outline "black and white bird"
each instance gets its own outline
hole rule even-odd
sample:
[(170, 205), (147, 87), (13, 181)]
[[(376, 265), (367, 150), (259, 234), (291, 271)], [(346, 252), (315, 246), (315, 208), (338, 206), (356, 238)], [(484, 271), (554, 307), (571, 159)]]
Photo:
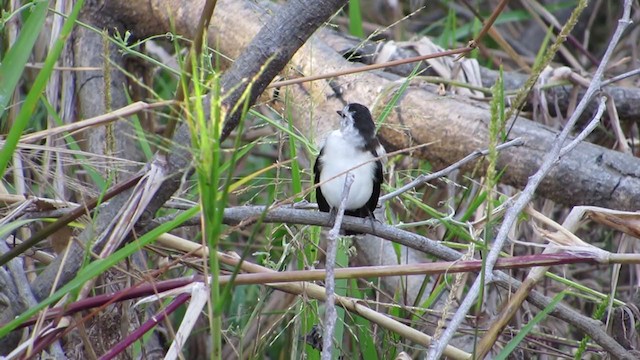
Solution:
[[(347, 172), (354, 174), (354, 180), (347, 198), (345, 210), (345, 215), (360, 217), (372, 217), (378, 201), (383, 177), (382, 163), (380, 159), (373, 159), (383, 156), (385, 152), (375, 134), (375, 125), (370, 112), (367, 107), (357, 103), (350, 103), (343, 110), (337, 112), (341, 117), (340, 128), (330, 133), (327, 137), (314, 166), (315, 177), (314, 184), (322, 184), (316, 188), (316, 196), (319, 209), (324, 212), (336, 211), (340, 205)], [(347, 231), (347, 235), (354, 234)]]

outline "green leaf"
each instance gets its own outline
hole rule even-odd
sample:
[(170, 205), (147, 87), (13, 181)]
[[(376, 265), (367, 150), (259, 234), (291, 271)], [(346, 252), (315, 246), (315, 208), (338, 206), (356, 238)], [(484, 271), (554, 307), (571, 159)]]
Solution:
[(0, 117), (2, 117), (10, 101), (21, 76), (23, 72), (34, 45), (45, 22), (48, 6), (48, 1), (38, 1), (33, 4), (30, 13), (23, 26), (18, 37), (12, 47), (8, 51), (0, 64), (0, 97)]
[(75, 278), (46, 299), (41, 302), (36, 306), (29, 309), (9, 323), (0, 328), (0, 338), (5, 336), (19, 325), (46, 307), (53, 304), (67, 294), (79, 289), (85, 282), (103, 273), (107, 270), (153, 241), (162, 234), (166, 233), (175, 228), (197, 214), (201, 208), (196, 206), (180, 214), (173, 220), (163, 224), (140, 237), (139, 239), (128, 244), (108, 257), (104, 259), (94, 261), (81, 270)]
[(29, 223), (40, 219), (29, 219), (27, 220), (20, 220), (14, 221), (4, 225), (0, 226), (0, 238), (4, 238), (7, 234), (11, 233), (17, 229)]
[(349, 0), (349, 10), (348, 8), (349, 15), (349, 30), (351, 34), (357, 37), (362, 38), (364, 37), (364, 31), (363, 29), (360, 2), (359, 0)]
[[(68, 18), (62, 28), (58, 38), (50, 50), (41, 69), (24, 101), (15, 121), (6, 139), (5, 144), (0, 152), (0, 178), (2, 178), (21, 136), (35, 109), (41, 94), (44, 90), (50, 76), (57, 61), (61, 54), (66, 41), (70, 35), (76, 20), (85, 0), (78, 0), (74, 6)], [(0, 67), (7, 67), (0, 72), (0, 83), (4, 83), (4, 76), (9, 75), (5, 72), (12, 71), (17, 71), (24, 68), (25, 59), (21, 62), (22, 58), (17, 58), (18, 64), (14, 65), (16, 69), (11, 68), (12, 61), (8, 59), (4, 59)], [(42, 25), (39, 21), (44, 21), (37, 17), (33, 18), (34, 23), (30, 23), (31, 18), (32, 20), (33, 13), (26, 22), (30, 24), (28, 28), (30, 36), (33, 36), (33, 32), (40, 29)], [(38, 16), (44, 16), (46, 13), (48, 2), (40, 2), (35, 5)], [(0, 96), (0, 103), (7, 101), (8, 94), (4, 93)], [(2, 114), (7, 106), (1, 106), (0, 110)], [(40, 10), (40, 6), (44, 6), (45, 10)], [(44, 11), (43, 15), (39, 11)]]
[(563, 291), (555, 296), (552, 300), (550, 304), (533, 318), (530, 322), (526, 324), (495, 358), (497, 360), (503, 360), (507, 358), (516, 348), (522, 341), (526, 335), (530, 333), (536, 325), (544, 319), (554, 310), (558, 303), (562, 300), (566, 293)]

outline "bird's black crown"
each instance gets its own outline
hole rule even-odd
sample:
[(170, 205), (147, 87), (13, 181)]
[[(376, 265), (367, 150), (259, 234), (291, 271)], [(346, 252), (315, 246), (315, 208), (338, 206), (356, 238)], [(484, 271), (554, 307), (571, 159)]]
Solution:
[(344, 110), (337, 112), (343, 117), (350, 115), (353, 120), (354, 127), (356, 128), (363, 137), (363, 138), (367, 140), (373, 138), (375, 135), (375, 125), (373, 121), (372, 116), (368, 108), (362, 104), (356, 103), (351, 103), (346, 106)]

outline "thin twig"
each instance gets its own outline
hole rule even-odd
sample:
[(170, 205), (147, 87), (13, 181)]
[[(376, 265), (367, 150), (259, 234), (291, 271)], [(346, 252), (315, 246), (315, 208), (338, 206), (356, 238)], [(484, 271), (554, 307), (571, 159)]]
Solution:
[(611, 84), (618, 81), (640, 74), (640, 67), (635, 69), (627, 72), (616, 76), (602, 82), (601, 86), (603, 87)]
[(48, 136), (52, 136), (68, 132), (75, 132), (81, 130), (87, 130), (93, 127), (110, 123), (125, 118), (143, 111), (147, 111), (176, 104), (173, 100), (168, 100), (149, 103), (141, 101), (136, 102), (123, 107), (104, 114), (87, 119), (49, 129), (31, 133), (27, 135), (23, 135), (20, 140), (20, 144), (33, 143), (40, 141)]
[(252, 106), (272, 81), (289, 63), (292, 57), (316, 30), (323, 25), (341, 8), (346, 4), (347, 0), (300, 0), (287, 2), (265, 24), (245, 47), (243, 52), (232, 64), (221, 78), (222, 92), (224, 96), (222, 105), (226, 113), (221, 136), (221, 141), (227, 138), (240, 122), (243, 113), (241, 104), (246, 100), (248, 106)]
[(89, 200), (85, 203), (78, 206), (64, 216), (46, 226), (19, 245), (8, 252), (0, 255), (0, 266), (4, 265), (10, 260), (47, 238), (47, 237), (96, 207), (100, 203), (108, 200), (137, 184), (143, 174), (140, 173), (125, 181), (114, 186), (107, 191), (103, 196), (94, 198)]
[[(423, 174), (419, 176), (411, 182), (392, 192), (380, 197), (380, 203), (384, 202), (400, 195), (424, 183), (444, 176), (452, 171), (461, 167), (467, 163), (472, 161), (479, 157), (488, 155), (489, 149), (483, 150), (476, 150), (462, 159), (437, 172), (430, 174)], [(517, 138), (503, 144), (498, 145), (495, 149), (499, 151), (512, 146), (520, 146), (524, 144), (524, 142), (521, 138)]]
[(355, 67), (330, 73), (316, 75), (274, 82), (267, 86), (267, 88), (275, 88), (307, 82), (342, 76), (384, 68), (396, 66), (430, 59), (460, 54), (465, 54), (474, 49), (471, 47), (465, 47), (456, 49), (402, 59), (377, 64), (373, 64)]
[(327, 245), (325, 265), (326, 272), (325, 285), (326, 292), (325, 313), (325, 323), (323, 335), (322, 360), (332, 360), (333, 334), (337, 317), (337, 312), (335, 306), (335, 260), (337, 253), (337, 244), (344, 215), (347, 199), (355, 176), (351, 173), (347, 173), (342, 194), (341, 202), (337, 212), (334, 225), (329, 232), (327, 239)]
[(483, 27), (478, 34), (475, 39), (471, 40), (472, 47), (477, 47), (480, 41), (486, 34), (494, 24), (497, 18), (502, 12), (509, 0), (502, 0), (493, 11), (491, 15), (483, 25)]
[(592, 119), (586, 127), (582, 130), (580, 134), (573, 139), (569, 144), (562, 148), (562, 149), (558, 157), (562, 157), (574, 148), (588, 136), (597, 127), (606, 108), (606, 104), (607, 98), (603, 96), (600, 98), (600, 102), (596, 113)]
[[(494, 243), (487, 257), (485, 272), (485, 280), (488, 284), (493, 281), (493, 269), (502, 248), (507, 239), (508, 233), (517, 220), (519, 215), (533, 197), (536, 189), (547, 174), (556, 163), (562, 149), (563, 144), (579, 117), (583, 114), (594, 95), (601, 89), (603, 74), (608, 64), (615, 47), (626, 28), (630, 23), (630, 16), (631, 0), (625, 0), (623, 17), (619, 21), (617, 28), (595, 73), (592, 81), (577, 107), (545, 158), (539, 169), (529, 180), (524, 190), (511, 208), (507, 210), (504, 220), (499, 230)], [(478, 277), (471, 288), (450, 322), (448, 327), (442, 334), (441, 338), (434, 342), (429, 350), (428, 359), (433, 360), (439, 359), (445, 347), (451, 340), (454, 334), (477, 299), (481, 286), (482, 277)]]
[[(418, 234), (410, 232), (382, 223), (372, 227), (367, 219), (345, 216), (342, 222), (342, 228), (358, 232), (371, 234), (448, 261), (457, 261), (462, 257), (459, 252)], [(332, 223), (331, 216), (324, 212), (302, 210), (291, 207), (283, 206), (270, 208), (265, 215), (265, 206), (241, 206), (224, 209), (223, 222), (229, 225), (234, 225), (251, 223), (250, 219), (261, 218), (264, 223), (280, 223), (306, 225), (313, 225), (330, 227)], [(553, 310), (552, 315), (571, 324), (589, 336), (607, 351), (615, 355), (624, 354), (625, 349), (609, 336), (599, 322), (567, 306), (561, 304)], [(523, 283), (499, 270), (493, 273), (497, 285), (510, 292), (515, 292)], [(534, 289), (527, 294), (527, 301), (540, 309), (546, 308), (552, 300)], [(195, 246), (200, 246), (189, 242)], [(188, 252), (192, 250), (182, 250)], [(327, 295), (323, 289), (323, 294)]]

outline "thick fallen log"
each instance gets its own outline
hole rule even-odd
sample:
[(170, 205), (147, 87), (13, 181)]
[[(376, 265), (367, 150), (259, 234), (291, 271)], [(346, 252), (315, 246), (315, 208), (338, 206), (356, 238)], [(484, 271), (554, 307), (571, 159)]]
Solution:
[[(456, 161), (473, 151), (487, 147), (489, 114), (487, 104), (456, 96), (437, 96), (432, 85), (415, 83), (410, 86), (381, 130), (381, 136), (390, 151), (426, 142), (433, 144), (411, 154), (429, 160), (438, 168)], [(624, 210), (636, 210), (640, 201), (640, 159), (588, 143), (584, 143), (562, 158), (538, 190), (539, 195), (566, 205), (591, 205)], [(377, 111), (390, 100), (390, 94), (403, 80), (395, 75), (381, 72), (367, 72), (278, 89), (281, 95), (287, 91), (298, 110), (295, 118), (297, 127), (308, 137), (317, 139), (335, 124), (334, 110), (343, 107), (343, 99), (368, 104)], [(121, 20), (136, 36), (141, 37), (169, 31), (171, 18), (177, 32), (186, 36), (192, 35), (203, 1), (169, 1), (155, 0), (146, 3), (118, 1), (112, 1), (105, 4), (113, 17)], [(249, 2), (219, 1), (209, 31), (209, 44), (215, 44), (222, 53), (232, 58), (238, 55), (258, 31), (264, 22), (265, 10)], [(520, 117), (511, 131), (511, 137), (522, 137), (526, 145), (500, 153), (499, 167), (505, 170), (501, 182), (518, 187), (523, 186), (535, 170), (556, 136), (556, 131)], [(288, 76), (325, 74), (355, 66), (315, 36), (293, 58)]]

